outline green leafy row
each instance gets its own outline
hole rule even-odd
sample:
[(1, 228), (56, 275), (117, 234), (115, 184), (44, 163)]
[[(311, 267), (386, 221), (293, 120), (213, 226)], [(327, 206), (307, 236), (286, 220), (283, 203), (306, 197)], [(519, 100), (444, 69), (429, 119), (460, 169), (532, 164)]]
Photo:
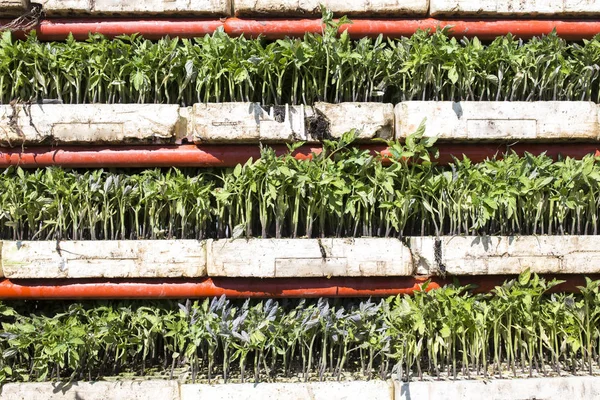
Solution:
[(6, 169), (0, 176), (0, 238), (17, 240), (84, 239), (207, 238), (241, 237), (322, 237), (393, 236), (457, 234), (598, 234), (598, 218), (600, 207), (600, 167), (595, 156), (587, 156), (580, 160), (567, 158), (555, 161), (546, 156), (506, 154), (502, 159), (493, 159), (474, 164), (464, 157), (445, 167), (437, 166), (431, 161), (429, 147), (433, 140), (420, 137), (421, 132), (407, 139), (405, 144), (389, 142), (391, 156), (388, 167), (383, 165), (381, 157), (348, 145), (352, 139), (349, 133), (339, 142), (325, 141), (324, 150), (309, 160), (298, 160), (289, 153), (278, 156), (273, 149), (263, 147), (260, 159), (223, 171), (177, 170), (147, 170), (140, 173), (66, 170), (57, 167), (30, 171), (14, 168)]
[(430, 291), (417, 291), (414, 296), (400, 296), (379, 301), (321, 300), (232, 302), (224, 298), (175, 304), (170, 302), (138, 303), (108, 303), (30, 306), (20, 312), (0, 303), (1, 337), (0, 381), (89, 380), (125, 373), (160, 375), (172, 378), (182, 373), (193, 381), (199, 379), (245, 381), (249, 376), (257, 382), (291, 378), (309, 380), (340, 379), (347, 376), (410, 379), (426, 375), (448, 377), (493, 376), (559, 374), (563, 371), (592, 373), (600, 364), (600, 281), (588, 281), (579, 294), (544, 294), (559, 281), (547, 282), (526, 271), (517, 279), (495, 288), (490, 294), (472, 294), (468, 288), (453, 285)]
[(134, 36), (109, 40), (95, 34), (85, 42), (77, 42), (71, 38), (64, 42), (39, 42), (33, 33), (26, 41), (12, 40), (9, 32), (5, 32), (0, 43), (0, 103), (53, 99), (68, 103), (175, 103), (185, 105), (201, 102), (251, 101), (269, 104), (359, 101), (458, 100), (529, 100), (582, 100), (599, 102), (600, 41), (598, 37), (582, 43), (568, 43), (554, 34), (524, 42), (510, 35), (498, 38), (486, 45), (475, 39), (458, 40), (449, 37), (447, 29), (434, 33), (420, 31), (411, 37), (385, 41), (381, 38), (352, 41), (347, 34), (337, 35), (337, 24), (328, 19), (323, 35), (307, 34), (301, 39), (284, 39), (270, 42), (260, 39), (231, 38), (222, 32), (196, 39), (164, 39), (154, 42)]

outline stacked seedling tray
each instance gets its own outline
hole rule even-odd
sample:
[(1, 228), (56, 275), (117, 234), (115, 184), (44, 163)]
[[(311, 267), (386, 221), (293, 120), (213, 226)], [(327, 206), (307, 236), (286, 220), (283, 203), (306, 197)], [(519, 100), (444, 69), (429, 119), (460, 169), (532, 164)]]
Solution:
[(600, 395), (600, 319), (599, 152), (600, 49), (598, 7), (576, 1), (473, 4), (468, 1), (421, 0), (318, 3), (258, 1), (43, 1), (0, 1), (0, 168), (0, 385), (0, 399), (41, 398), (299, 398), (457, 398), (592, 397)]

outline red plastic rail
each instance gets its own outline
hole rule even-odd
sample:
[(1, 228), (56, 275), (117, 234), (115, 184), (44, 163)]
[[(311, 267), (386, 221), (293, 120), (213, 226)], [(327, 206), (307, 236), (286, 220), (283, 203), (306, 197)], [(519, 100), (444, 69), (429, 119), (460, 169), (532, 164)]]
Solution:
[[(245, 162), (250, 158), (256, 159), (260, 157), (260, 147), (256, 145), (169, 145), (165, 146), (75, 146), (53, 147), (4, 148), (0, 148), (0, 169), (12, 166), (20, 166), (24, 168), (45, 167), (54, 165), (77, 168), (128, 167), (132, 168), (163, 167), (231, 167)], [(495, 155), (501, 155), (510, 149), (521, 155), (527, 152), (538, 155), (544, 152), (555, 159), (560, 155), (580, 158), (587, 154), (596, 154), (599, 144), (570, 143), (520, 143), (512, 145), (502, 144), (456, 143), (438, 143), (439, 157), (436, 161), (441, 164), (446, 164), (452, 161), (454, 156), (460, 158), (464, 154), (474, 162), (480, 162)], [(297, 159), (309, 159), (312, 153), (321, 151), (319, 146), (304, 145), (293, 153)], [(390, 155), (384, 144), (359, 146), (374, 152), (380, 152), (385, 155)], [(287, 147), (282, 145), (273, 145), (279, 155), (287, 151)]]
[[(209, 34), (222, 27), (226, 33), (236, 36), (242, 34), (252, 38), (261, 35), (269, 39), (276, 39), (291, 36), (297, 37), (309, 32), (317, 33), (322, 32), (323, 26), (320, 19), (246, 19), (232, 18), (212, 20), (190, 19), (120, 19), (59, 18), (43, 20), (36, 29), (38, 36), (41, 40), (64, 40), (71, 32), (76, 40), (85, 40), (90, 33), (100, 33), (110, 37), (126, 34), (138, 33), (149, 39), (156, 39), (166, 36), (197, 37)], [(441, 27), (452, 27), (453, 35), (460, 37), (478, 37), (482, 39), (490, 39), (510, 33), (525, 39), (550, 33), (554, 28), (560, 36), (570, 40), (590, 39), (600, 32), (600, 20), (535, 20), (513, 19), (487, 20), (483, 19), (443, 20), (430, 18), (420, 19), (352, 19), (353, 24), (340, 26), (340, 31), (347, 29), (352, 38), (372, 37), (382, 34), (387, 37), (411, 36), (417, 29), (437, 29)], [(9, 21), (0, 19), (0, 25)]]
[[(600, 22), (596, 21), (566, 20), (517, 20), (513, 19), (493, 20), (472, 19), (460, 20), (443, 20), (431, 18), (421, 19), (352, 19), (352, 24), (340, 26), (340, 32), (346, 29), (352, 38), (369, 37), (375, 37), (380, 34), (389, 37), (409, 36), (419, 29), (430, 29), (435, 30), (439, 28), (451, 27), (453, 36), (478, 37), (482, 39), (491, 39), (510, 33), (524, 39), (550, 33), (554, 28), (560, 36), (570, 40), (577, 40), (592, 37), (600, 32)], [(322, 31), (321, 20), (245, 20), (234, 18), (228, 18), (224, 23), (225, 32), (233, 36), (242, 35), (256, 36), (260, 34), (271, 39), (276, 39), (288, 36), (300, 36), (307, 32), (317, 33)]]
[[(418, 289), (425, 279), (411, 278), (372, 278), (368, 279), (340, 278), (273, 279), (239, 278), (204, 278), (206, 279), (184, 280), (168, 279), (124, 281), (126, 280), (115, 280), (106, 282), (65, 280), (39, 280), (33, 281), (25, 280), (13, 281), (6, 279), (0, 282), (0, 299), (84, 299), (129, 298), (133, 299), (156, 298), (183, 298), (208, 297), (225, 295), (232, 298), (265, 297), (328, 297), (345, 296), (349, 297), (372, 296), (386, 296), (404, 293), (409, 294)], [(431, 288), (439, 287), (432, 283)]]
[[(422, 288), (423, 283), (428, 279), (424, 277), (362, 277), (360, 278), (280, 278), (270, 279), (248, 278), (209, 278), (189, 280), (177, 279), (168, 279), (110, 280), (106, 281), (66, 279), (56, 280), (14, 280), (5, 279), (0, 282), (0, 299), (167, 299), (176, 299), (219, 296), (224, 295), (233, 298), (305, 298), (328, 297), (366, 297), (391, 296), (401, 294), (412, 294)], [(516, 277), (503, 275), (493, 276), (482, 276), (460, 277), (460, 283), (477, 285), (476, 291), (488, 292), (505, 281)], [(545, 275), (546, 279), (558, 278), (567, 282), (553, 288), (553, 291), (576, 292), (578, 286), (586, 285), (581, 275)], [(434, 276), (426, 289), (436, 289), (451, 281)], [(590, 275), (591, 279), (599, 279), (600, 275)]]

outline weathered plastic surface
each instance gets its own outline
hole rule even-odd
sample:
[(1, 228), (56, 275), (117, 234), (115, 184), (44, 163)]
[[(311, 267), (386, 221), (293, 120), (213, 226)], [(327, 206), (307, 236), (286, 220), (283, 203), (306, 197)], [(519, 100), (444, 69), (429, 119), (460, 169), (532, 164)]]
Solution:
[(374, 238), (358, 238), (356, 239), (263, 239), (209, 240), (207, 244), (207, 270), (209, 276), (279, 278), (290, 277), (375, 276), (411, 276), (413, 271), (411, 254), (403, 243), (396, 239)]
[(66, 15), (77, 15), (88, 14), (92, 12), (92, 0), (38, 0), (47, 16)]
[(322, 126), (326, 127), (324, 132), (311, 132), (311, 124), (307, 122), (307, 139), (317, 139), (321, 137), (341, 138), (344, 133), (349, 131), (355, 128), (356, 138), (360, 141), (367, 141), (378, 138), (388, 140), (394, 138), (394, 112), (392, 104), (362, 102), (351, 102), (336, 104), (318, 102), (311, 108), (307, 108), (307, 121), (315, 120), (316, 121), (323, 120)]
[(600, 3), (596, 0), (487, 0), (483, 1), (479, 0), (430, 0), (430, 14), (435, 17), (442, 16), (487, 16), (491, 17), (496, 16), (552, 16), (556, 18), (567, 16), (576, 16), (595, 15), (600, 14)]
[(591, 376), (565, 377), (444, 381), (368, 381), (290, 383), (228, 384), (180, 384), (176, 381), (159, 380), (137, 381), (126, 380), (117, 382), (27, 383), (10, 383), (3, 385), (0, 395), (0, 400), (28, 400), (32, 399), (71, 400), (81, 399), (90, 400), (110, 399), (115, 400), (138, 400), (152, 398), (164, 400), (260, 400), (264, 399), (283, 400), (302, 400), (306, 399), (321, 400), (337, 399), (356, 400), (393, 400), (428, 399), (451, 400), (482, 398), (491, 400), (534, 399), (560, 400), (567, 399), (594, 399), (600, 397), (600, 379)]
[(438, 239), (431, 237), (408, 237), (409, 248), (399, 240), (390, 238), (320, 239), (230, 239), (201, 241), (191, 240), (60, 241), (0, 241), (0, 275), (11, 279), (60, 278), (138, 278), (221, 277), (293, 278), (312, 277), (372, 277), (430, 275), (455, 275), (472, 276), (518, 274), (528, 268), (537, 274), (600, 274), (600, 236), (443, 236)]
[(17, 16), (27, 11), (30, 7), (30, 0), (0, 0), (0, 16), (5, 17)]
[(317, 142), (325, 138), (339, 138), (346, 132), (355, 129), (359, 141), (368, 141), (376, 138), (389, 139), (394, 138), (394, 113), (392, 104), (374, 103), (343, 103), (339, 104), (317, 103), (313, 106), (289, 106), (263, 107), (256, 103), (204, 103), (194, 105), (188, 119), (191, 125), (187, 132), (195, 143), (228, 143), (287, 142), (300, 141)]
[(410, 238), (410, 246), (414, 256), (417, 272), (421, 274), (484, 275), (518, 274), (529, 268), (532, 272), (540, 274), (591, 274), (600, 273), (600, 236), (484, 236), (480, 237), (468, 236), (445, 236), (438, 239), (431, 237), (418, 237)]
[(75, 144), (158, 144), (179, 143), (184, 139), (197, 144), (287, 143), (301, 141), (313, 143), (330, 138), (340, 138), (344, 133), (355, 129), (358, 142), (369, 142), (378, 139), (404, 139), (415, 131), (425, 119), (425, 136), (456, 142), (491, 141), (547, 142), (576, 140), (589, 142), (600, 140), (600, 108), (592, 102), (414, 102), (399, 103), (396, 107), (385, 103), (317, 103), (313, 106), (262, 106), (257, 103), (199, 103), (189, 107), (155, 104), (89, 104), (67, 105), (60, 104), (0, 105), (0, 146)]
[(119, 0), (94, 0), (93, 5), (93, 11), (97, 13), (142, 14), (179, 14), (177, 15), (193, 14), (228, 15), (231, 8), (231, 0), (147, 0), (141, 1)]
[(83, 104), (77, 105), (47, 104), (43, 105), (36, 104), (32, 105), (0, 106), (0, 146), (14, 146), (24, 144), (98, 144), (109, 143), (113, 144), (140, 143), (165, 143), (174, 142), (180, 129), (179, 106), (175, 105), (147, 104)]
[(475, 399), (500, 400), (535, 399), (553, 400), (576, 399), (595, 399), (600, 397), (600, 379), (592, 376), (580, 376), (578, 377), (557, 377), (541, 378), (507, 379), (442, 381), (438, 380), (426, 382), (413, 381), (408, 383), (395, 380), (395, 400), (424, 399), (449, 400)]
[(426, 136), (450, 140), (584, 140), (599, 140), (598, 106), (590, 102), (483, 102), (472, 101), (462, 102), (412, 101), (400, 103), (395, 107), (396, 121), (396, 138), (402, 139), (414, 132), (425, 118), (426, 120)]
[(0, 263), (4, 275), (9, 278), (20, 279), (53, 278), (160, 278), (183, 277), (205, 277), (206, 273), (204, 242), (193, 240), (116, 240), (114, 241), (4, 241), (1, 247), (2, 253)]
[(198, 400), (202, 399), (221, 400), (261, 400), (265, 399), (284, 400), (329, 400), (333, 399), (356, 400), (392, 400), (394, 396), (393, 385), (391, 381), (371, 381), (367, 382), (353, 381), (349, 382), (321, 382), (299, 383), (274, 383), (244, 384), (211, 385), (201, 384), (187, 384), (181, 385), (181, 400)]
[(271, 142), (290, 142), (304, 139), (304, 106), (288, 106), (290, 105), (263, 108), (257, 103), (198, 103), (193, 106), (189, 120), (192, 139), (195, 143), (224, 143), (228, 142), (247, 143), (256, 143), (260, 141)]
[(169, 15), (203, 15), (228, 16), (231, 12), (231, 0), (148, 0), (140, 1), (118, 0), (39, 0), (43, 7), (43, 9), (48, 16), (64, 15), (65, 16), (95, 15), (100, 16), (109, 15), (130, 16), (154, 14)]
[(178, 381), (155, 380), (141, 381), (126, 380), (114, 382), (82, 382), (60, 383), (53, 382), (31, 383), (9, 383), (2, 386), (0, 394), (0, 400), (31, 400), (35, 399), (54, 400), (143, 400), (151, 399), (170, 400), (180, 400)]
[(313, 0), (235, 0), (235, 14), (239, 16), (253, 16), (262, 15), (285, 16), (302, 16), (306, 15), (317, 16), (321, 15), (320, 5), (322, 4), (337, 15), (362, 16), (385, 16), (389, 17), (403, 15), (407, 15), (422, 16), (426, 15), (428, 10), (429, 0)]

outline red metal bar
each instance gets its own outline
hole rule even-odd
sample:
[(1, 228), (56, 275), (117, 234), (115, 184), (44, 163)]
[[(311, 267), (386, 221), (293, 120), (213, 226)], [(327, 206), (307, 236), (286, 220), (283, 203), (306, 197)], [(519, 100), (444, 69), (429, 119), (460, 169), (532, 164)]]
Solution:
[[(28, 147), (23, 150), (19, 147), (11, 148), (0, 148), (0, 168), (19, 166), (26, 168), (43, 167), (55, 165), (76, 168), (128, 167), (133, 168), (160, 167), (231, 167), (245, 162), (250, 158), (256, 159), (260, 157), (260, 149), (258, 145), (169, 145), (167, 146), (100, 146)], [(511, 146), (504, 144), (452, 143), (439, 143), (439, 157), (436, 161), (441, 164), (446, 164), (452, 161), (454, 156), (462, 158), (463, 153), (474, 162), (480, 162), (495, 155), (500, 155), (510, 149), (522, 155), (526, 152), (538, 155), (544, 152), (556, 159), (559, 155), (580, 158), (587, 154), (596, 154), (599, 145), (586, 143), (534, 143), (530, 144), (520, 143)], [(293, 153), (297, 159), (309, 159), (312, 153), (322, 150), (319, 146), (304, 145)], [(384, 155), (390, 155), (385, 145), (360, 145), (360, 147), (374, 152), (380, 152)], [(288, 147), (281, 145), (273, 145), (278, 154), (284, 154)]]
[[(78, 40), (85, 40), (90, 33), (100, 33), (110, 37), (126, 34), (138, 33), (150, 39), (157, 39), (165, 36), (196, 37), (211, 33), (220, 27), (232, 36), (243, 35), (254, 37), (261, 35), (269, 39), (276, 39), (291, 36), (297, 37), (309, 32), (317, 33), (322, 32), (322, 23), (320, 19), (251, 19), (229, 18), (221, 20), (183, 19), (113, 19), (60, 18), (43, 20), (36, 29), (40, 40), (64, 40), (70, 32)], [(367, 36), (372, 37), (381, 34), (388, 37), (410, 36), (418, 29), (434, 29), (451, 26), (454, 36), (478, 37), (484, 39), (491, 39), (509, 33), (525, 39), (550, 33), (554, 28), (560, 36), (570, 40), (590, 39), (600, 32), (600, 20), (540, 20), (502, 19), (498, 20), (472, 19), (457, 20), (426, 18), (419, 19), (352, 19), (353, 24), (341, 26), (340, 31), (347, 28), (351, 37), (358, 38)], [(9, 22), (3, 19), (0, 24)]]
[[(380, 297), (415, 293), (427, 281), (427, 277), (362, 277), (360, 278), (287, 278), (266, 279), (252, 278), (209, 278), (188, 280), (178, 279), (165, 279), (111, 280), (107, 281), (66, 279), (58, 280), (13, 280), (5, 279), (0, 282), (0, 299), (114, 299), (186, 298), (209, 297), (225, 295), (232, 298), (304, 298), (327, 297)], [(476, 292), (487, 292), (507, 280), (516, 278), (507, 275), (459, 277), (460, 284), (477, 284)], [(558, 278), (567, 282), (553, 288), (553, 291), (576, 292), (578, 286), (585, 285), (584, 278), (578, 275), (546, 275), (546, 279)], [(432, 277), (426, 290), (436, 289), (450, 282), (438, 277)], [(590, 275), (591, 279), (599, 279), (600, 275)]]

